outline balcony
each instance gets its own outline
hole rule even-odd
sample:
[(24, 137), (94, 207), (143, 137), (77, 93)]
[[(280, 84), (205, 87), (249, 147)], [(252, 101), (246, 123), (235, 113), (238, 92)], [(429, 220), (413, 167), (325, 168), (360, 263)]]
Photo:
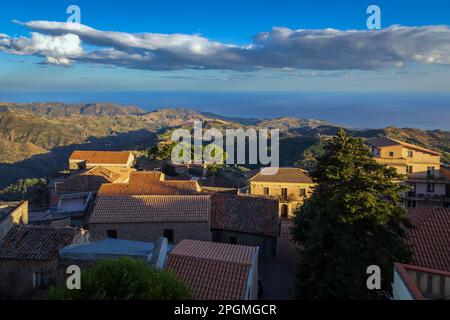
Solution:
[(390, 166), (407, 166), (407, 159), (403, 158), (388, 158), (374, 157), (374, 158), (378, 163)]
[(420, 194), (413, 192), (410, 192), (406, 193), (406, 199), (409, 200), (415, 200), (419, 201), (423, 200), (430, 201), (446, 201), (444, 202), (450, 201), (450, 197), (449, 195), (439, 194)]

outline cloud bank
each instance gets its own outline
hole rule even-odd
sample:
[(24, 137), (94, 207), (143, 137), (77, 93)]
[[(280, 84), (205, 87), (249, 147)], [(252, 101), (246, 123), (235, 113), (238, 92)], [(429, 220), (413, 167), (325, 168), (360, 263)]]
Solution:
[[(82, 24), (46, 21), (30, 21), (21, 24), (32, 30), (31, 37), (12, 38), (0, 32), (0, 50), (11, 54), (43, 57), (44, 63), (60, 65), (69, 65), (73, 63), (91, 63), (146, 70), (167, 70), (200, 69), (249, 71), (269, 68), (284, 69), (339, 70), (374, 70), (397, 67), (410, 63), (450, 65), (450, 29), (446, 26), (431, 26), (415, 27), (393, 26), (377, 31), (361, 30), (353, 30), (345, 31), (333, 29), (313, 30), (294, 30), (276, 26), (270, 31), (257, 34), (248, 45), (241, 46), (213, 41), (199, 35), (142, 33), (136, 34), (98, 30)], [(89, 45), (95, 48), (89, 51), (82, 45)]]

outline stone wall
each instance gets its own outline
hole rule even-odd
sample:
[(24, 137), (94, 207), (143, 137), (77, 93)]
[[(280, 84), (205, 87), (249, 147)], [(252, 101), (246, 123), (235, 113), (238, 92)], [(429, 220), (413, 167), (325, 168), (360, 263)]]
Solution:
[(231, 238), (236, 238), (237, 242), (235, 244), (259, 247), (259, 254), (261, 258), (269, 259), (273, 259), (276, 257), (277, 249), (277, 239), (267, 236), (255, 235), (238, 232), (223, 230), (213, 229), (213, 236), (212, 240), (215, 242), (226, 243), (231, 243)]
[(56, 284), (57, 270), (57, 264), (56, 259), (51, 261), (25, 260), (0, 260), (0, 299), (25, 299), (36, 298), (44, 294), (49, 286), (38, 288), (33, 288), (33, 274), (39, 272), (45, 273), (46, 282), (50, 285)]
[(184, 222), (180, 223), (138, 223), (116, 224), (90, 224), (89, 229), (91, 242), (107, 238), (107, 230), (116, 230), (118, 239), (153, 242), (157, 242), (159, 238), (164, 236), (163, 230), (168, 229), (174, 230), (174, 244), (175, 244), (185, 239), (211, 241), (212, 237), (209, 224), (208, 222)]

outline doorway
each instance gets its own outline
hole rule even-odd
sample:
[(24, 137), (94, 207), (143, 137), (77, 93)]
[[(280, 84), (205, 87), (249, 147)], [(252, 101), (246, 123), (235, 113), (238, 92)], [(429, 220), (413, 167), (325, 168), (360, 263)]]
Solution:
[(286, 219), (288, 218), (289, 214), (289, 209), (287, 204), (283, 204), (281, 210), (281, 218)]

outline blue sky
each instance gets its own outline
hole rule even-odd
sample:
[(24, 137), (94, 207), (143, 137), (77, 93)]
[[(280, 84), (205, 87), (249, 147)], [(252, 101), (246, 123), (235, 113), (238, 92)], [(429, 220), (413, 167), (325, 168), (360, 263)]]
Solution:
[[(427, 29), (419, 30), (423, 38), (418, 42), (415, 31), (405, 30), (409, 37), (404, 43), (396, 43), (404, 38), (397, 30), (388, 31), (383, 39), (373, 45), (373, 51), (389, 49), (379, 54), (370, 52), (373, 39), (363, 34), (357, 37), (371, 54), (354, 58), (355, 50), (361, 49), (348, 44), (348, 30), (366, 30), (366, 8), (372, 3), (381, 7), (383, 29), (395, 24), (408, 27), (450, 25), (450, 2), (445, 0), (409, 1), (404, 0), (386, 1), (301, 1), (297, 0), (271, 1), (236, 1), (155, 0), (151, 1), (55, 0), (26, 1), (2, 1), (0, 16), (0, 33), (8, 36), (6, 50), (0, 50), (0, 94), (13, 92), (146, 91), (228, 91), (385, 92), (449, 92), (450, 70), (445, 47), (439, 47), (441, 40), (450, 41), (448, 30)], [(162, 41), (164, 46), (171, 41), (176, 42), (176, 48), (156, 50), (158, 57), (157, 63), (147, 59), (149, 54), (128, 44), (123, 48), (114, 41), (102, 46), (104, 34), (100, 34), (90, 41), (89, 30), (74, 37), (80, 38), (83, 50), (89, 52), (66, 54), (67, 48), (57, 55), (36, 48), (36, 42), (49, 41), (59, 43), (57, 38), (67, 33), (54, 31), (54, 27), (22, 25), (11, 22), (15, 20), (26, 22), (38, 20), (66, 22), (66, 9), (71, 3), (81, 7), (82, 24), (99, 31), (121, 32), (130, 35), (145, 33), (199, 35), (202, 39), (187, 39), (189, 46), (195, 46), (199, 42), (203, 43), (200, 48), (205, 58), (191, 57), (192, 51), (185, 55), (184, 41), (170, 39)], [(324, 31), (327, 27), (343, 31), (335, 42), (329, 43), (317, 54), (321, 44), (316, 42), (295, 47), (289, 42), (297, 29)], [(245, 46), (253, 43), (254, 36), (263, 32), (269, 32), (269, 40), (262, 39), (262, 50), (248, 55)], [(31, 38), (31, 31), (45, 35), (33, 42), (32, 53), (29, 45), (20, 47), (20, 37)], [(114, 57), (105, 57), (111, 47), (115, 49)], [(433, 60), (436, 50), (445, 56)], [(275, 40), (283, 44), (281, 48), (271, 45)], [(271, 32), (273, 27), (284, 27), (280, 32)], [(335, 47), (339, 57), (335, 63), (333, 53)], [(310, 53), (298, 56), (299, 48)], [(404, 53), (401, 49), (411, 47), (411, 51)], [(143, 55), (135, 61), (133, 54)], [(95, 50), (100, 50), (102, 57), (98, 57)]]

